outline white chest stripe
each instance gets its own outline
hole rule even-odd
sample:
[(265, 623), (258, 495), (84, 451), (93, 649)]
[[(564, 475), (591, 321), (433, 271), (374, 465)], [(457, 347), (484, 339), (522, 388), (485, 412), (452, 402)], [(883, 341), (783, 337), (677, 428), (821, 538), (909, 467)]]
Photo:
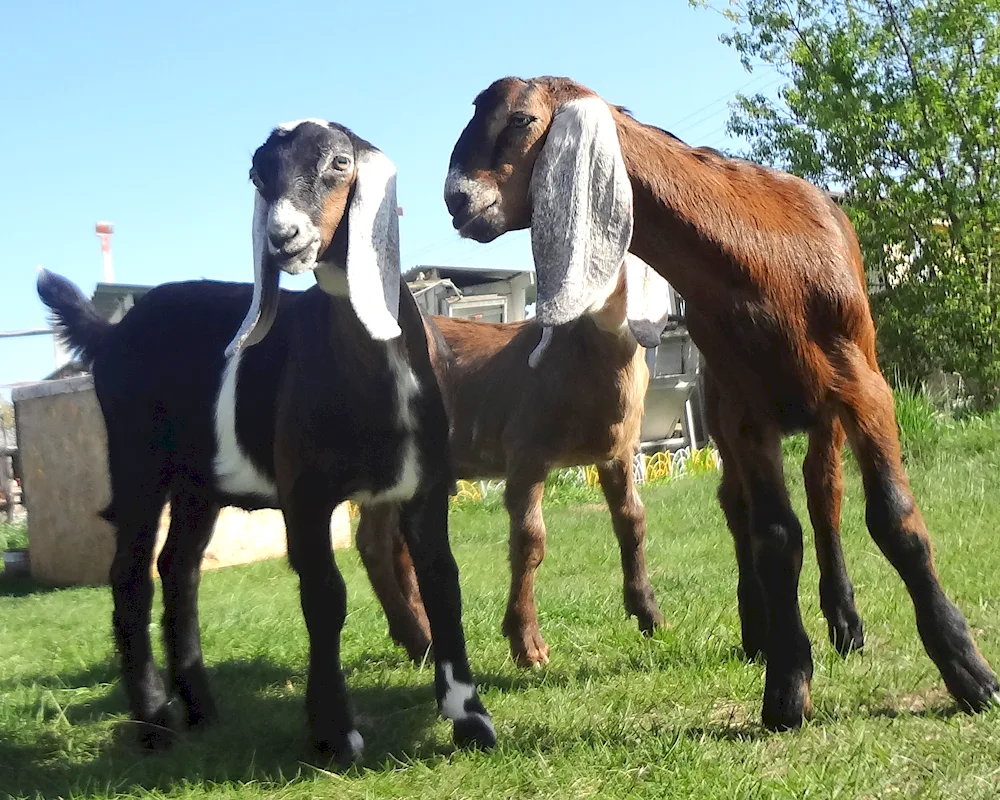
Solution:
[[(242, 356), (241, 350), (227, 363), (215, 409), (215, 430), (217, 449), (214, 470), (217, 487), (223, 493), (234, 495), (253, 495), (277, 503), (277, 490), (276, 485), (250, 461), (237, 439), (235, 414), (238, 369)], [(416, 422), (415, 402), (420, 388), (416, 376), (398, 349), (402, 344), (394, 342), (388, 345), (389, 365), (393, 374), (396, 394), (396, 425), (406, 434), (402, 452), (402, 461), (395, 484), (379, 493), (359, 492), (352, 498), (358, 503), (372, 504), (410, 500), (419, 488), (421, 477), (419, 453), (415, 440)]]
[(396, 483), (384, 491), (374, 494), (367, 492), (359, 492), (352, 499), (363, 504), (374, 504), (405, 501), (411, 499), (419, 488), (421, 477), (419, 454), (415, 441), (416, 423), (415, 401), (420, 389), (416, 376), (399, 349), (405, 345), (400, 341), (393, 341), (387, 344), (389, 365), (393, 375), (397, 399), (396, 424), (405, 434), (401, 465)]
[(239, 495), (255, 495), (277, 503), (277, 489), (273, 482), (260, 472), (243, 451), (236, 436), (236, 403), (237, 373), (243, 351), (239, 351), (227, 362), (215, 410), (215, 430), (217, 449), (214, 466), (215, 479), (218, 489), (226, 494)]

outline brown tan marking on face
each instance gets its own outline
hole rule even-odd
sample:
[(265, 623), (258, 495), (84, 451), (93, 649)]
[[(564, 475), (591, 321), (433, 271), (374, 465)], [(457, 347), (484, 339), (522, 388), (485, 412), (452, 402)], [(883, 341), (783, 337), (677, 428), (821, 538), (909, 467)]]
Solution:
[(323, 199), (318, 228), (320, 237), (319, 258), (323, 258), (333, 238), (345, 215), (350, 195), (351, 188), (354, 184), (357, 173), (356, 165), (349, 178), (332, 187)]
[(480, 241), (490, 241), (505, 232), (527, 228), (531, 223), (530, 186), (532, 171), (559, 106), (571, 100), (594, 93), (568, 79), (544, 77), (526, 81), (516, 78), (507, 78), (497, 81), (477, 97), (475, 114), (460, 137), (453, 152), (446, 190), (446, 200), (455, 225), (462, 235)]

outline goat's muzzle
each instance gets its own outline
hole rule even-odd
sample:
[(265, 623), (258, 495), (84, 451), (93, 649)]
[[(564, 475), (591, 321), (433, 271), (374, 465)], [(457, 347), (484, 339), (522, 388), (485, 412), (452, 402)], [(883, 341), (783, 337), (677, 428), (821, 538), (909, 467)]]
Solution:
[(266, 228), (268, 256), (277, 268), (289, 274), (299, 274), (314, 268), (319, 255), (320, 237), (318, 228), (307, 214), (299, 209), (287, 199), (280, 199), (269, 208)]
[(444, 198), (455, 228), (462, 237), (485, 243), (493, 240), (506, 231), (499, 190), (491, 183), (471, 178), (456, 168), (452, 168), (449, 172), (445, 186)]

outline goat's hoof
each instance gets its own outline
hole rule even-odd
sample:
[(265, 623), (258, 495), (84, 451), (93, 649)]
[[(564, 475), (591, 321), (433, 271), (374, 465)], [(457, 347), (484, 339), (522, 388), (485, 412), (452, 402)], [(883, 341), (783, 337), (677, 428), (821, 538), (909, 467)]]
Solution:
[(641, 633), (646, 636), (652, 636), (657, 629), (663, 629), (666, 625), (665, 617), (659, 609), (654, 607), (652, 610), (636, 615)]
[(428, 645), (424, 646), (417, 645), (405, 648), (411, 661), (419, 665), (426, 660), (429, 664), (434, 662), (434, 654), (433, 649), (429, 643)]
[(426, 658), (433, 661), (433, 651), (430, 652), (432, 644), (431, 639), (421, 633), (413, 635), (398, 635), (390, 633), (391, 638), (396, 645), (403, 648), (411, 660), (417, 663), (421, 663)]
[(213, 702), (209, 702), (200, 704), (196, 707), (195, 706), (189, 707), (186, 719), (187, 729), (194, 730), (203, 730), (213, 725), (217, 722), (219, 717), (218, 712)]
[(625, 597), (625, 607), (627, 615), (636, 617), (641, 632), (649, 637), (656, 629), (665, 627), (665, 618), (656, 603), (654, 594), (651, 585), (644, 590), (630, 593), (626, 588)]
[(496, 732), (488, 714), (470, 713), (463, 718), (453, 722), (453, 742), (459, 748), (468, 749), (491, 750), (496, 746)]
[(861, 652), (864, 647), (864, 636), (862, 620), (855, 614), (849, 617), (843, 617), (833, 622), (828, 623), (829, 640), (838, 654), (845, 657), (854, 652)]
[(762, 715), (762, 723), (765, 728), (774, 731), (786, 731), (800, 728), (804, 720), (811, 717), (812, 709), (809, 679), (800, 674), (788, 676), (773, 677), (769, 674), (766, 681)]
[(542, 638), (540, 632), (536, 629), (532, 631), (524, 631), (520, 634), (511, 637), (511, 654), (514, 661), (517, 666), (525, 669), (540, 668), (544, 665), (549, 663), (549, 647)]
[(154, 753), (164, 752), (170, 749), (177, 739), (177, 733), (170, 725), (167, 718), (153, 722), (139, 722), (137, 736), (140, 747), (147, 752)]
[(361, 757), (364, 747), (364, 740), (360, 733), (354, 728), (345, 733), (333, 737), (314, 740), (314, 747), (317, 752), (343, 765), (349, 765)]
[(975, 651), (965, 663), (950, 662), (942, 673), (948, 688), (962, 709), (970, 713), (977, 713), (1000, 705), (1000, 684), (985, 660)]

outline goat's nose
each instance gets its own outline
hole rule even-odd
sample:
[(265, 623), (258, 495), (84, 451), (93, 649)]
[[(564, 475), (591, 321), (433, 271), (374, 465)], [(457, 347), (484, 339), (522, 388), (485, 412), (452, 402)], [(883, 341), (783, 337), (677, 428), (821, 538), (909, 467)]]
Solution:
[(461, 190), (457, 190), (448, 193), (445, 199), (446, 205), (451, 216), (454, 218), (467, 213), (471, 199), (469, 194)]
[(299, 227), (294, 224), (289, 224), (281, 227), (271, 226), (268, 232), (268, 236), (272, 245), (276, 248), (279, 249), (297, 236), (299, 232)]

